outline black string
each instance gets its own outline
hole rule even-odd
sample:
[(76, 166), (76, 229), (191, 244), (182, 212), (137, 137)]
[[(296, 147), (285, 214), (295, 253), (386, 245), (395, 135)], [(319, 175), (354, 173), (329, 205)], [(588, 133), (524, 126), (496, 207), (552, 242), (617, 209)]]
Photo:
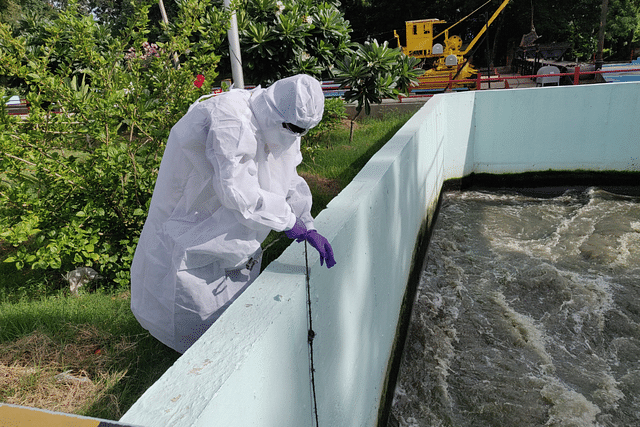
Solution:
[(312, 389), (315, 421), (316, 427), (319, 427), (318, 416), (317, 397), (316, 393), (315, 374), (313, 347), (313, 341), (316, 335), (313, 330), (312, 323), (311, 298), (310, 289), (309, 266), (307, 252), (307, 243), (305, 239), (305, 253), (306, 275), (306, 284), (307, 298), (308, 314), (307, 318), (308, 322), (308, 343), (309, 349), (310, 371)]

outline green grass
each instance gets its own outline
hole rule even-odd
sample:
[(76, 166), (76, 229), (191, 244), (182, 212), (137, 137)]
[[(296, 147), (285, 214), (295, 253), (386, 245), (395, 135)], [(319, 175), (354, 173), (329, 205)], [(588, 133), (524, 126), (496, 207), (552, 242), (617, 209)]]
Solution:
[[(95, 286), (82, 290), (79, 296), (72, 296), (60, 273), (17, 270), (11, 264), (0, 264), (0, 401), (80, 414), (100, 418), (117, 420), (175, 361), (180, 355), (157, 341), (139, 325), (129, 308), (130, 296), (126, 291)], [(349, 142), (348, 124), (304, 143), (306, 147), (303, 152), (305, 160), (298, 170), (309, 182), (314, 198), (313, 214), (317, 215), (353, 178), (375, 152), (380, 149), (411, 115), (404, 115), (380, 120), (364, 120), (356, 124), (353, 141)], [(77, 402), (61, 404), (59, 400), (69, 395), (68, 384), (61, 384), (53, 378), (66, 370), (79, 378), (88, 377), (92, 382), (78, 383)], [(264, 266), (275, 258), (292, 242), (278, 233), (272, 233), (263, 246), (271, 245), (265, 253)]]
[(353, 140), (349, 143), (349, 136), (350, 130), (348, 124), (335, 130), (330, 133), (319, 136), (315, 144), (321, 147), (310, 159), (305, 159), (298, 169), (299, 172), (320, 175), (328, 179), (337, 179), (342, 187), (346, 186), (366, 163), (400, 128), (411, 116), (411, 114), (388, 116), (385, 120), (367, 119), (355, 123)]

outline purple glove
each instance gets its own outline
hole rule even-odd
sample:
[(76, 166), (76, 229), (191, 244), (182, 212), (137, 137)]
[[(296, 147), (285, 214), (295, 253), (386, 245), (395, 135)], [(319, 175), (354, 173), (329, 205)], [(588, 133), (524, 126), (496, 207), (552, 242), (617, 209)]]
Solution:
[(307, 233), (307, 229), (305, 225), (302, 220), (298, 218), (295, 223), (292, 229), (285, 231), (285, 235), (290, 239), (294, 239), (298, 242), (301, 242), (305, 240)]
[(319, 252), (321, 265), (326, 261), (327, 268), (333, 267), (336, 263), (334, 257), (332, 248), (326, 238), (321, 235), (315, 230), (311, 230), (306, 233), (306, 240)]

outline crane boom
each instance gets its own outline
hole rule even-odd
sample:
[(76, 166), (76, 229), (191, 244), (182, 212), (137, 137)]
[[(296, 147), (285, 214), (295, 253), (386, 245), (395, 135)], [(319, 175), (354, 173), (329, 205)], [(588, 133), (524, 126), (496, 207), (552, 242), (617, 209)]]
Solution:
[(477, 11), (481, 9), (489, 3), (491, 2), (491, 0), (487, 0), (485, 3), (469, 14), (455, 23), (439, 33), (435, 36), (432, 38), (437, 39), (440, 35), (444, 34), (448, 34), (448, 31), (467, 19), (468, 18), (475, 14)]

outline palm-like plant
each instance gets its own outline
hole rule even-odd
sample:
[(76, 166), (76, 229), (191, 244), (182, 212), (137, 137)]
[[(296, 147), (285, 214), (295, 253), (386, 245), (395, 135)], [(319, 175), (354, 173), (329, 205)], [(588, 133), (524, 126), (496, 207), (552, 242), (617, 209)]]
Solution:
[(334, 4), (326, 2), (317, 3), (312, 0), (246, 0), (238, 11), (238, 24), (240, 29), (242, 57), (245, 68), (245, 80), (258, 84), (269, 84), (281, 78), (300, 73), (305, 73), (321, 78), (332, 78), (336, 58), (345, 54), (350, 46), (350, 26)]
[(364, 44), (337, 63), (338, 69), (336, 76), (341, 88), (347, 89), (344, 96), (346, 102), (356, 102), (356, 114), (352, 119), (351, 134), (350, 139), (353, 135), (353, 122), (364, 108), (365, 114), (369, 115), (371, 111), (371, 103), (380, 104), (384, 98), (390, 98), (397, 99), (401, 93), (407, 93), (411, 86), (417, 84), (418, 78), (424, 71), (416, 67), (419, 62), (417, 58), (407, 57), (398, 49), (389, 48), (387, 41), (379, 45), (376, 39)]

